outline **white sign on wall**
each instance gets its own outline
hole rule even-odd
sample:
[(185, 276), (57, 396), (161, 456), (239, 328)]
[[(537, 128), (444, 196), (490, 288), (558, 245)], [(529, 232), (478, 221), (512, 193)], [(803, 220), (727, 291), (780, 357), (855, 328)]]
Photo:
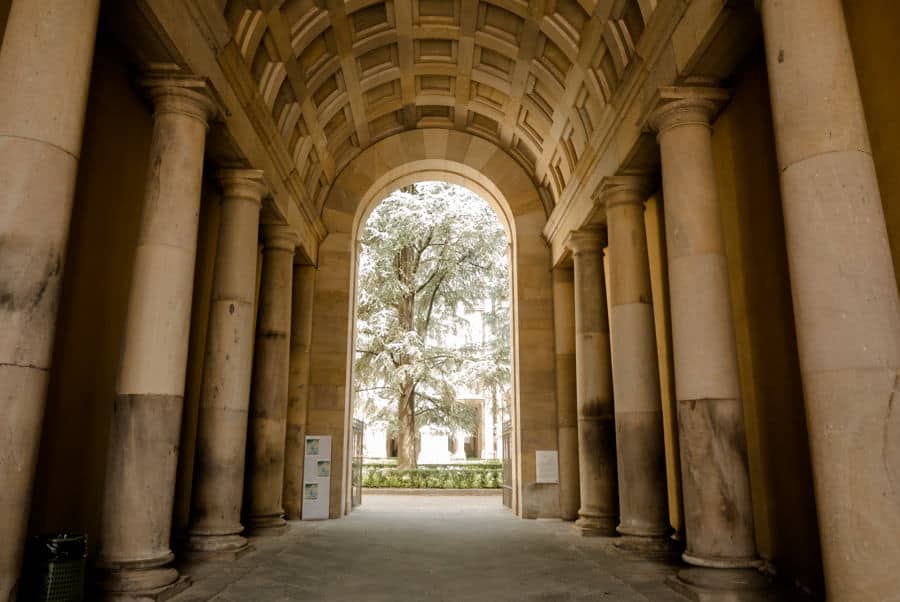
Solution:
[(331, 436), (308, 435), (305, 439), (305, 455), (303, 481), (302, 520), (321, 520), (329, 518), (330, 483), (332, 470), (331, 457)]
[(558, 458), (558, 452), (555, 450), (536, 450), (536, 483), (559, 483)]

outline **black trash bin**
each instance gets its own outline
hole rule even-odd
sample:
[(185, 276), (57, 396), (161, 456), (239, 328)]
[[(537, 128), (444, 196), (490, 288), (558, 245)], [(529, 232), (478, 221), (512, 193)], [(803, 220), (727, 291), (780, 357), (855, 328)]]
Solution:
[(26, 555), (25, 580), (22, 599), (31, 602), (83, 602), (84, 593), (87, 551), (87, 539), (84, 534), (72, 533), (56, 533), (32, 537), (29, 541)]

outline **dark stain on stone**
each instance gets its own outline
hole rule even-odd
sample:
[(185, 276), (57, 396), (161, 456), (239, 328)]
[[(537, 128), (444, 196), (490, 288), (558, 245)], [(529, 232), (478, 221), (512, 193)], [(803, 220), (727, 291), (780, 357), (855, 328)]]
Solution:
[(900, 393), (900, 372), (897, 372), (890, 394), (884, 425), (884, 441), (882, 449), (883, 461), (889, 484), (896, 504), (900, 506), (900, 461), (897, 460), (900, 456), (900, 414), (896, 410), (896, 402)]
[(233, 315), (235, 312), (235, 306), (233, 303), (229, 305), (229, 313)]
[[(48, 253), (43, 274), (39, 280), (30, 282), (12, 279), (0, 278), (0, 307), (12, 312), (21, 311), (31, 311), (42, 302), (52, 282), (59, 276), (61, 269), (61, 257), (58, 251), (51, 249)], [(0, 237), (0, 257), (6, 256), (19, 259), (28, 255), (29, 251), (28, 240), (13, 240), (11, 236)], [(0, 274), (15, 272), (8, 266), (4, 264), (0, 266)]]
[(785, 54), (783, 49), (781, 49), (780, 51), (779, 49), (778, 60), (779, 64), (784, 63), (785, 58)]
[(265, 331), (260, 333), (260, 337), (264, 339), (273, 340), (279, 340), (286, 339), (287, 335), (285, 332), (277, 331)]

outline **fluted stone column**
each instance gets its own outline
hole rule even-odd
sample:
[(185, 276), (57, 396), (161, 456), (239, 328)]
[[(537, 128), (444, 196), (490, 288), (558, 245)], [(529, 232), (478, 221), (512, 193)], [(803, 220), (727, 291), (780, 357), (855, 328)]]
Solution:
[(215, 173), (222, 190), (221, 213), (203, 377), (198, 423), (191, 519), (187, 544), (189, 555), (196, 557), (235, 557), (247, 549), (240, 518), (242, 499), (253, 347), (254, 313), (259, 217), (262, 198), (265, 192), (262, 170), (228, 169)]
[(603, 251), (606, 235), (602, 229), (583, 229), (571, 233), (566, 245), (572, 250), (574, 267), (577, 404), (580, 497), (581, 503), (576, 524), (584, 535), (615, 535), (618, 522), (618, 508), (614, 419), (611, 376), (609, 328), (603, 262)]
[(667, 554), (670, 548), (664, 440), (655, 330), (653, 315), (649, 262), (643, 204), (651, 190), (651, 181), (642, 177), (618, 176), (603, 180), (601, 196), (606, 208), (609, 248), (612, 364), (618, 469), (620, 523), (617, 529), (623, 537), (617, 545), (650, 555)]
[(291, 520), (301, 519), (306, 426), (309, 392), (308, 386), (309, 376), (313, 307), (316, 271), (315, 266), (307, 264), (293, 264), (293, 280), (289, 372), (288, 406), (285, 445), (285, 462), (283, 492), (283, 504), (286, 517)]
[(281, 535), (286, 527), (282, 503), (289, 369), (293, 259), (297, 240), (295, 232), (283, 226), (265, 226), (263, 230), (263, 260), (259, 299), (260, 303), (253, 368), (253, 390), (250, 403), (247, 492), (246, 526), (250, 535)]
[(553, 286), (556, 382), (558, 430), (558, 452), (560, 517), (565, 520), (577, 520), (580, 501), (578, 449), (578, 423), (575, 342), (575, 308), (574, 273), (572, 267), (558, 267), (553, 269)]
[(828, 599), (863, 601), (900, 599), (900, 419), (900, 305), (877, 178), (852, 55), (840, 0), (765, 0), (761, 2), (793, 299)]
[[(667, 249), (668, 253), (676, 392), (687, 546), (682, 558), (693, 566), (723, 569), (753, 569), (761, 564), (756, 554), (746, 443), (735, 337), (730, 300), (729, 283), (713, 158), (710, 119), (727, 98), (726, 92), (714, 89), (667, 89), (660, 90), (660, 105), (650, 117), (650, 125), (657, 130), (661, 152)], [(723, 587), (733, 578), (735, 587), (757, 587), (749, 572), (680, 571), (679, 578), (688, 585)]]
[(18, 0), (12, 3), (0, 52), (0, 236), (0, 407), (4, 408), (2, 422), (10, 428), (0, 428), (0, 572), (0, 600), (6, 600), (18, 579), (39, 445), (65, 253), (70, 222), (99, 9), (99, 0)]
[(149, 158), (143, 212), (133, 272), (110, 435), (98, 566), (107, 570), (102, 586), (108, 592), (127, 598), (140, 594), (157, 595), (185, 582), (169, 564), (173, 557), (169, 543), (185, 379), (205, 140), (208, 120), (215, 110), (201, 80), (145, 80), (154, 105), (154, 125)]

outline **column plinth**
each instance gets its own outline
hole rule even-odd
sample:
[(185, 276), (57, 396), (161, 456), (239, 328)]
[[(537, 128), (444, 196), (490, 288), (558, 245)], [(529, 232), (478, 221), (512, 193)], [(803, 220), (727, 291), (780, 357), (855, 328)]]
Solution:
[(227, 169), (214, 174), (222, 189), (222, 204), (203, 377), (199, 413), (191, 516), (186, 551), (193, 558), (235, 558), (247, 549), (240, 518), (242, 499), (253, 347), (254, 307), (259, 217), (262, 198), (266, 191), (261, 170)]
[(160, 598), (189, 583), (169, 565), (173, 557), (169, 543), (188, 348), (190, 317), (207, 121), (216, 109), (197, 80), (182, 80), (183, 88), (167, 80), (158, 80), (148, 92), (156, 107), (142, 218), (133, 271), (110, 436), (101, 533), (97, 565), (105, 572), (100, 585), (110, 599)]
[(290, 349), (290, 366), (287, 420), (285, 444), (285, 460), (283, 494), (283, 502), (286, 518), (290, 520), (301, 519), (305, 442), (309, 389), (308, 389), (312, 327), (313, 303), (315, 288), (316, 267), (312, 265), (295, 264), (293, 268), (293, 280)]
[(70, 221), (99, 10), (99, 0), (35, 0), (11, 4), (0, 54), (0, 187), (0, 351), (0, 400), (5, 428), (0, 429), (0, 545), (0, 600), (8, 600), (18, 581), (25, 542), (35, 470), (37, 464), (51, 358)]
[(253, 381), (248, 434), (248, 460), (246, 524), (248, 533), (255, 536), (281, 535), (287, 529), (282, 503), (288, 394), (293, 260), (297, 242), (296, 233), (283, 226), (265, 226), (263, 230), (263, 261), (259, 300), (260, 304), (253, 367)]
[[(724, 91), (712, 89), (662, 89), (659, 104), (649, 122), (658, 133), (661, 155), (671, 302), (675, 378), (687, 545), (683, 560), (697, 567), (721, 569), (746, 569), (747, 590), (759, 586), (762, 576), (756, 569), (762, 564), (756, 554), (749, 474), (735, 335), (731, 310), (729, 283), (713, 157), (710, 120), (728, 98)], [(693, 576), (691, 585), (681, 578), (679, 586), (703, 589)]]
[(580, 506), (576, 523), (583, 535), (615, 536), (618, 517), (614, 413), (612, 399), (609, 328), (606, 305), (606, 290), (603, 266), (603, 251), (606, 241), (606, 232), (598, 229), (585, 229), (571, 233), (567, 243), (573, 254), (575, 299), (577, 422), (579, 465)]
[(553, 269), (553, 284), (556, 382), (557, 402), (558, 436), (559, 491), (560, 517), (565, 520), (576, 520), (580, 503), (578, 448), (578, 423), (575, 342), (575, 299), (573, 268), (558, 267)]
[(647, 555), (667, 555), (671, 551), (662, 414), (648, 252), (644, 219), (644, 202), (652, 189), (652, 181), (637, 175), (606, 178), (601, 185), (601, 198), (606, 210), (609, 245), (611, 344), (617, 451), (620, 522), (617, 530), (622, 536), (617, 546)]
[(900, 304), (881, 196), (841, 0), (760, 0), (785, 226), (785, 232), (801, 374), (803, 385), (827, 598), (865, 602), (896, 599), (900, 588), (900, 478)]

